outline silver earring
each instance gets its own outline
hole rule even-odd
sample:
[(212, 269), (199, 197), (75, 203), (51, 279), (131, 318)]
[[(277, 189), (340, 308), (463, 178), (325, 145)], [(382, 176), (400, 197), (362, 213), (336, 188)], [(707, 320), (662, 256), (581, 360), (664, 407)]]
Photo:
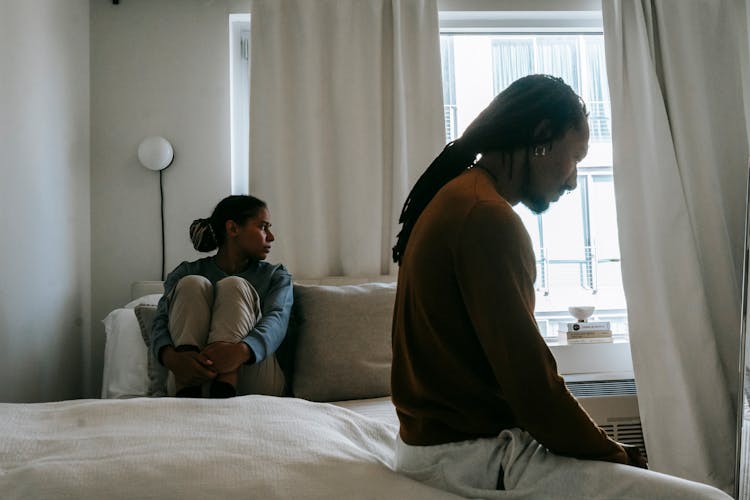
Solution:
[(545, 146), (535, 146), (533, 150), (533, 155), (536, 156), (544, 156), (548, 153)]

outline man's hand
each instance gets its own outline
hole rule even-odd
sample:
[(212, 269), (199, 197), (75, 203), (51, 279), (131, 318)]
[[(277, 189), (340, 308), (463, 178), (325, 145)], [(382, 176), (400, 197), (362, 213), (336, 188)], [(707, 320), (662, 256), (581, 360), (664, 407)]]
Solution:
[(247, 344), (241, 341), (237, 343), (223, 342), (214, 342), (205, 347), (201, 353), (213, 362), (213, 368), (220, 374), (234, 372), (243, 364), (248, 361), (254, 361), (254, 354)]
[(181, 387), (196, 386), (213, 379), (217, 376), (217, 372), (213, 367), (213, 361), (201, 353), (192, 351), (178, 352), (171, 346), (166, 346), (162, 352), (162, 360), (165, 366), (174, 373), (176, 386)]
[(620, 443), (620, 444), (625, 450), (628, 456), (629, 464), (630, 465), (645, 469), (649, 468), (648, 467), (647, 462), (645, 456), (641, 453), (640, 449), (636, 446)]

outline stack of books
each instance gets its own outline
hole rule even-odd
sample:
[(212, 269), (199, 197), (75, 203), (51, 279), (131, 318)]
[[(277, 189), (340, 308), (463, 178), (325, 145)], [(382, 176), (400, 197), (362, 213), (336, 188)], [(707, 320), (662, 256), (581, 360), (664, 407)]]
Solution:
[(558, 331), (561, 342), (564, 338), (568, 343), (583, 343), (606, 342), (612, 342), (612, 335), (611, 326), (609, 321), (580, 321), (565, 324), (563, 329)]

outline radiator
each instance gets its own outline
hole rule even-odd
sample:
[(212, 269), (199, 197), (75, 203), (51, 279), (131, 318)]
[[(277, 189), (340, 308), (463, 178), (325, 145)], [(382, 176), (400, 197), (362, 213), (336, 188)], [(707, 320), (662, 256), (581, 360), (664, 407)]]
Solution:
[(614, 440), (639, 447), (644, 454), (646, 454), (645, 443), (639, 413), (635, 381), (631, 379), (623, 379), (621, 380), (599, 380), (566, 382), (567, 387), (596, 423)]

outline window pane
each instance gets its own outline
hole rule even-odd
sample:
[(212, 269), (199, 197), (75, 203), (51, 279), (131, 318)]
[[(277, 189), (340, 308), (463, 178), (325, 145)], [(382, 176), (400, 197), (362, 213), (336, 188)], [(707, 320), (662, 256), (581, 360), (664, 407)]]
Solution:
[(497, 38), (492, 41), (493, 73), (493, 89), (495, 95), (499, 93), (514, 81), (519, 78), (533, 73), (534, 63), (534, 41), (530, 38), (528, 39), (520, 38)]
[(591, 138), (591, 142), (611, 142), (611, 134), (610, 101), (609, 97), (604, 54), (604, 43), (602, 38), (596, 37), (585, 37), (584, 44), (586, 56), (585, 61), (588, 67), (586, 74), (587, 85), (583, 96), (589, 111), (589, 121)]
[(444, 110), (445, 129), (446, 133), (446, 143), (454, 140), (457, 136), (456, 103), (455, 76), (453, 45), (453, 37), (443, 35), (440, 38), (441, 58)]
[(489, 102), (494, 96), (492, 78), (493, 71), (492, 64), (491, 41), (493, 37), (485, 35), (448, 35), (453, 39), (454, 71), (454, 79), (456, 91), (456, 127), (458, 137), (462, 134), (466, 127)]
[(620, 259), (618, 232), (616, 221), (615, 193), (612, 175), (594, 175), (592, 185), (590, 189), (590, 209), (592, 240), (596, 245), (599, 258)]
[(581, 189), (579, 188), (561, 197), (559, 201), (551, 206), (549, 210), (542, 215), (544, 227), (544, 245), (548, 250), (549, 258), (555, 260), (573, 260), (582, 261), (585, 257), (584, 223), (581, 206)]
[(455, 104), (454, 58), (453, 53), (453, 38), (449, 36), (441, 36), (440, 39), (443, 92), (444, 102), (447, 104)]
[(618, 231), (616, 221), (615, 198), (613, 178), (611, 175), (594, 175), (590, 196), (592, 237), (596, 251), (598, 284), (600, 288), (615, 288), (618, 293), (622, 288)]
[(560, 77), (580, 95), (582, 94), (579, 75), (578, 46), (578, 37), (564, 36), (566, 37), (548, 36), (540, 37), (536, 40), (539, 54), (537, 68), (538, 72), (552, 75)]

